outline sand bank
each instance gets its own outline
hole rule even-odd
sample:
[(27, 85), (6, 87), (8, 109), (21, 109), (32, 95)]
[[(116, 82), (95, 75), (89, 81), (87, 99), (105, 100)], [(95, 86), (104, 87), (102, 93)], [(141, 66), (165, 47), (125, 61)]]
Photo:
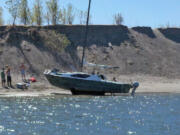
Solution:
[[(139, 88), (136, 91), (137, 95), (139, 93), (180, 93), (180, 79), (167, 78), (163, 77), (146, 76), (142, 75), (127, 75), (122, 75), (117, 78), (118, 80), (119, 81), (131, 83), (130, 82), (138, 81), (140, 84)], [(0, 87), (0, 95), (1, 97), (8, 96), (42, 96), (61, 95), (71, 95), (71, 92), (66, 90), (61, 89), (56, 87), (54, 87), (47, 82), (47, 81), (44, 80), (41, 82), (32, 83), (30, 87), (26, 90), (19, 89), (15, 88), (15, 86), (16, 82), (13, 82), (14, 86), (14, 88), (4, 88)], [(111, 77), (110, 75), (109, 78)]]

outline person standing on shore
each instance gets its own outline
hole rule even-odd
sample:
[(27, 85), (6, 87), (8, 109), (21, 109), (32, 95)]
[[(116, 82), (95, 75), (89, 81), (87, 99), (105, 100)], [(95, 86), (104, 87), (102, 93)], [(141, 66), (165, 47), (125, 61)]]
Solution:
[(2, 68), (1, 75), (2, 87), (5, 87), (5, 81), (6, 83), (5, 74), (4, 68)]
[(6, 71), (7, 79), (7, 83), (8, 87), (12, 87), (11, 82), (12, 81), (11, 78), (11, 74), (10, 67), (8, 66), (5, 67), (7, 68)]
[(25, 66), (23, 62), (20, 67), (21, 77), (22, 75), (22, 81), (26, 81), (25, 72)]

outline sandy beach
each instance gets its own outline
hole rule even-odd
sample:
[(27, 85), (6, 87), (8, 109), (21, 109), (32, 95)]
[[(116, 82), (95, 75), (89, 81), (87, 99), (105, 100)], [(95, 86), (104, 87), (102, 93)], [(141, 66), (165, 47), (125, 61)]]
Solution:
[[(179, 85), (180, 79), (175, 79), (163, 77), (157, 77), (145, 75), (122, 75), (118, 77), (117, 78), (118, 81), (130, 83), (136, 81), (140, 83), (140, 85), (136, 91), (137, 94), (142, 93), (180, 93), (180, 89)], [(13, 84), (14, 88), (2, 88), (0, 85), (0, 95), (1, 97), (8, 96), (42, 96), (61, 95), (71, 95), (71, 92), (67, 90), (65, 90), (55, 87), (51, 85), (44, 79), (38, 79), (37, 82), (31, 84), (29, 88), (24, 90), (16, 88), (16, 84), (17, 82), (21, 82), (20, 76), (15, 76), (16, 78), (14, 82), (13, 80)], [(112, 76), (113, 75), (108, 75), (109, 80)]]
[(125, 76), (119, 76), (118, 80), (122, 80), (124, 82), (132, 82), (136, 81), (140, 83), (140, 85), (137, 90), (136, 93), (157, 93), (155, 92), (162, 93), (180, 93), (180, 83), (179, 85), (180, 79), (174, 78), (161, 77), (146, 75), (127, 75)]

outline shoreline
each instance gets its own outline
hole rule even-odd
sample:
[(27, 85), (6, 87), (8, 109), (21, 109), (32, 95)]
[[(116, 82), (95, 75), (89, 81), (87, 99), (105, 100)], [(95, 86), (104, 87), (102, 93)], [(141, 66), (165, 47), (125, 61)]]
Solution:
[[(58, 92), (54, 93), (55, 92), (50, 93), (52, 92), (48, 93), (36, 92), (27, 92), (29, 93), (25, 92), (9, 92), (7, 93), (0, 93), (0, 98), (7, 97), (44, 97), (59, 96), (99, 96), (97, 95), (72, 95), (71, 93), (67, 92), (68, 93), (64, 92), (66, 93), (62, 92)], [(146, 94), (144, 95), (153, 94), (163, 94), (161, 95), (168, 94), (180, 94), (180, 92), (138, 92), (134, 94), (136, 95), (134, 96), (139, 95), (141, 95)], [(116, 93), (112, 95), (108, 93), (104, 95), (104, 97), (111, 96), (131, 96), (131, 94), (129, 93), (126, 94), (122, 93)]]

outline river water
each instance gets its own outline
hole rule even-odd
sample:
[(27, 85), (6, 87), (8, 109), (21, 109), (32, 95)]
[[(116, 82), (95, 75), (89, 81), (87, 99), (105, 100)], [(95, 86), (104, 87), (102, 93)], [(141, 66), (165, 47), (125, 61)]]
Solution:
[(107, 96), (103, 97), (85, 96), (64, 96), (42, 97), (0, 97), (0, 135), (180, 135), (180, 94), (139, 94), (134, 97), (128, 96)]

